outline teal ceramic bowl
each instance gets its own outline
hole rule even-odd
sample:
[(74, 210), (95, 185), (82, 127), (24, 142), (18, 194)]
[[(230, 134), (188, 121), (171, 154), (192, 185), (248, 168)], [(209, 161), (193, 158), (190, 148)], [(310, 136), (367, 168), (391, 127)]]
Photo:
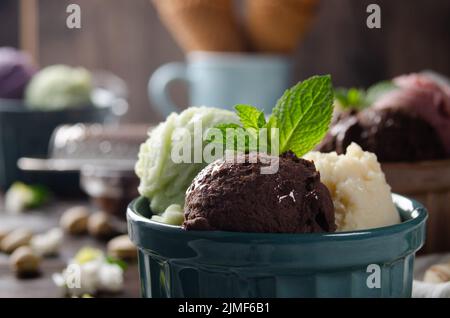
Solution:
[(424, 244), (426, 213), (425, 207), (415, 201), (398, 195), (392, 196), (402, 220), (401, 224), (367, 230), (348, 232), (304, 234), (274, 234), (213, 231), (185, 231), (179, 227), (161, 224), (150, 220), (149, 201), (139, 197), (130, 204), (127, 212), (129, 235), (138, 248), (141, 289), (142, 297), (411, 297), (415, 252)]

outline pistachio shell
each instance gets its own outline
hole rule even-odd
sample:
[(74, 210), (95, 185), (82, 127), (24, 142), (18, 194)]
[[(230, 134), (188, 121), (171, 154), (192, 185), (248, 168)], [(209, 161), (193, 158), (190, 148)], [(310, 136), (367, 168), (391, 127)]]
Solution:
[(22, 246), (28, 245), (32, 237), (32, 233), (29, 230), (25, 229), (18, 229), (14, 230), (8, 234), (1, 240), (0, 245), (0, 249), (4, 252), (9, 254), (13, 252), (18, 248)]

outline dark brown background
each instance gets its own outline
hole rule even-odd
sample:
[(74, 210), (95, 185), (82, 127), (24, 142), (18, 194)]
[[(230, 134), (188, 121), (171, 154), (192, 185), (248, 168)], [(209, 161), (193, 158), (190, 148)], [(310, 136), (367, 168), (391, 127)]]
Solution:
[(2, 0), (0, 3), (0, 46), (18, 46), (18, 37), (19, 37), (17, 25), (18, 25), (18, 15), (16, 14), (18, 10), (18, 1)]
[[(315, 24), (296, 54), (297, 69), (295, 74), (297, 81), (315, 73), (331, 73), (335, 84), (366, 86), (376, 81), (407, 72), (432, 69), (450, 76), (450, 0), (378, 0), (322, 0), (320, 11)], [(153, 122), (161, 119), (150, 107), (146, 92), (146, 85), (149, 75), (160, 65), (170, 61), (183, 59), (183, 53), (160, 23), (149, 0), (40, 0), (40, 42), (39, 53), (41, 65), (60, 63), (85, 66), (92, 69), (108, 69), (125, 79), (129, 85), (131, 108), (126, 121)], [(17, 31), (13, 26), (17, 22), (13, 13), (16, 0), (0, 0), (0, 45), (17, 43)], [(82, 30), (70, 30), (65, 27), (66, 7), (70, 3), (78, 3), (82, 10)], [(378, 3), (382, 10), (382, 29), (368, 29), (366, 25), (366, 8), (369, 3)], [(178, 102), (185, 103), (185, 95), (181, 89), (176, 89)]]

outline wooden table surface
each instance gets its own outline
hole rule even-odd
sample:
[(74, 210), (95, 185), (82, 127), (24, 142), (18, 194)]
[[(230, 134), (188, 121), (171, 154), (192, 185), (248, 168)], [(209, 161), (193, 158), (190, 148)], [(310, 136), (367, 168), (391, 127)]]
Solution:
[[(68, 260), (73, 257), (81, 247), (88, 246), (99, 248), (105, 250), (106, 242), (97, 240), (88, 235), (78, 236), (71, 236), (65, 235), (61, 250), (59, 256), (50, 258), (45, 258), (41, 265), (42, 272), (39, 277), (26, 279), (20, 279), (15, 276), (9, 268), (8, 259), (8, 255), (0, 253), (0, 298), (10, 297), (64, 297), (61, 292), (54, 284), (51, 278), (52, 274), (56, 272), (61, 272), (66, 265)], [(59, 219), (63, 211), (72, 206), (77, 205), (88, 205), (87, 201), (56, 201), (38, 210), (26, 212), (18, 215), (10, 215), (0, 210), (0, 227), (11, 228), (23, 227), (28, 228), (35, 233), (41, 233), (58, 225)], [(125, 283), (123, 292), (115, 295), (99, 295), (99, 297), (139, 297), (139, 279), (138, 275), (137, 264), (130, 264), (125, 273), (124, 279)], [(433, 264), (440, 263), (450, 260), (450, 254), (435, 254), (433, 255), (420, 256), (416, 259), (415, 268), (415, 279), (422, 279), (424, 271)], [(0, 206), (4, 206), (1, 201)]]
[[(65, 235), (60, 253), (57, 257), (45, 258), (41, 265), (41, 275), (35, 278), (20, 279), (16, 277), (9, 267), (8, 260), (8, 255), (0, 253), (0, 297), (64, 297), (61, 292), (54, 284), (51, 278), (53, 273), (62, 271), (70, 258), (72, 258), (79, 249), (85, 246), (89, 246), (99, 248), (105, 251), (106, 242), (95, 239), (88, 235), (78, 236), (71, 236)], [(0, 209), (0, 227), (13, 228), (24, 227), (29, 229), (36, 233), (41, 233), (58, 225), (59, 219), (63, 211), (72, 206), (77, 205), (88, 205), (87, 201), (55, 201), (35, 211), (31, 211), (16, 215), (7, 214)], [(125, 283), (123, 292), (115, 295), (101, 295), (98, 297), (139, 297), (139, 280), (137, 266), (136, 264), (130, 264), (125, 273), (124, 279)], [(4, 206), (1, 201), (0, 206)]]

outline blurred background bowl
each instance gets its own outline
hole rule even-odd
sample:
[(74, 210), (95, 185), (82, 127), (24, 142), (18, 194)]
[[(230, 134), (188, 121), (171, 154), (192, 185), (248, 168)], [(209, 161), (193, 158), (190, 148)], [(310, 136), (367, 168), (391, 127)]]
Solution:
[(57, 111), (42, 111), (30, 110), (20, 101), (6, 100), (2, 99), (0, 102), (0, 186), (2, 190), (6, 190), (13, 182), (18, 180), (27, 181), (27, 176), (17, 166), (18, 159), (22, 157), (47, 157), (49, 148), (49, 142), (56, 127), (62, 124), (85, 122), (83, 123), (104, 122), (107, 117), (111, 115), (111, 108), (99, 108), (91, 105), (87, 107)]

